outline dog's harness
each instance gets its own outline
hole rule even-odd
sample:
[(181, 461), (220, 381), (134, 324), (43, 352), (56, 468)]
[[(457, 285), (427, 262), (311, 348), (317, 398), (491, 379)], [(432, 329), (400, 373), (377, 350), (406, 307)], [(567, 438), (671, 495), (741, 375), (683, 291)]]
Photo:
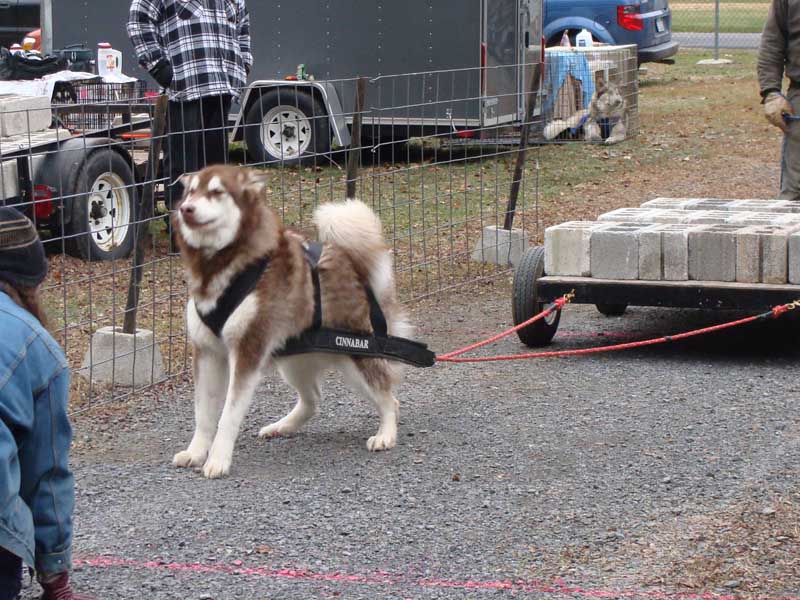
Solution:
[[(278, 357), (315, 352), (335, 353), (400, 361), (417, 367), (431, 367), (435, 362), (435, 354), (428, 349), (426, 344), (389, 335), (386, 318), (370, 286), (365, 285), (373, 333), (365, 334), (322, 326), (322, 309), (320, 281), (318, 267), (323, 248), (320, 242), (304, 244), (305, 257), (310, 267), (314, 291), (314, 313), (311, 326), (296, 337), (287, 340), (283, 348), (273, 354)], [(254, 289), (270, 262), (270, 257), (263, 257), (246, 268), (233, 279), (218, 300), (214, 309), (206, 313), (197, 310), (200, 320), (219, 338), (226, 321), (234, 311)]]

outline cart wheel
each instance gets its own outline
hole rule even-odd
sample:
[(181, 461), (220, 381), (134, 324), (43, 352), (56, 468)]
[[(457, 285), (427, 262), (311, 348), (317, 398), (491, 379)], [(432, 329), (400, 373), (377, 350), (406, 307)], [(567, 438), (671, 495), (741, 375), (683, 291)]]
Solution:
[(291, 89), (271, 89), (260, 96), (252, 105), (246, 114), (246, 124), (244, 136), (248, 153), (252, 159), (260, 163), (307, 164), (313, 161), (318, 155), (330, 153), (331, 132), (327, 113), (324, 106), (310, 94)]
[(627, 304), (603, 304), (601, 303), (596, 305), (597, 310), (602, 314), (609, 317), (621, 316), (625, 313), (627, 308)]
[[(545, 305), (536, 300), (538, 295), (537, 282), (544, 274), (544, 247), (534, 247), (526, 250), (514, 275), (513, 296), (513, 320), (515, 325), (522, 323), (544, 310)], [(522, 342), (530, 347), (544, 346), (550, 343), (556, 332), (560, 321), (561, 311), (559, 310), (548, 317), (538, 321), (518, 331), (517, 335)]]
[(100, 260), (105, 261), (125, 258), (132, 252), (134, 241), (134, 211), (135, 205), (134, 178), (130, 166), (120, 154), (110, 149), (100, 149), (90, 153), (80, 167), (66, 196), (71, 204), (71, 219), (66, 228), (66, 248), (69, 253), (85, 260)]

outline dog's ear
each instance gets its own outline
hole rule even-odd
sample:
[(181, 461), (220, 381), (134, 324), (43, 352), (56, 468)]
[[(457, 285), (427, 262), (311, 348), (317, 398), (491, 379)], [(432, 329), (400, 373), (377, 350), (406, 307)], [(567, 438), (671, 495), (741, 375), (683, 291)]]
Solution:
[(197, 174), (193, 173), (188, 173), (179, 177), (177, 181), (183, 188), (183, 192), (182, 197), (185, 198), (188, 194), (191, 186)]
[(606, 92), (607, 86), (607, 82), (605, 74), (603, 71), (598, 71), (595, 76), (595, 91), (597, 96), (601, 95)]
[(244, 188), (248, 191), (258, 194), (262, 193), (268, 181), (268, 176), (266, 172), (252, 169), (245, 169), (240, 174), (240, 180)]

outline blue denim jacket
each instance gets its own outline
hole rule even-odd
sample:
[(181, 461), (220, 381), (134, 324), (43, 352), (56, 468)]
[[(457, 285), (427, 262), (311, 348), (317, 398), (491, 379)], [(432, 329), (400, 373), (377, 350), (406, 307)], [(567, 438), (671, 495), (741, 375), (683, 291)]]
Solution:
[(69, 373), (63, 352), (53, 338), (30, 313), (16, 305), (7, 294), (0, 292), (0, 546), (18, 556), (44, 574), (56, 574), (69, 569), (71, 560), (72, 518), (74, 503), (74, 481), (68, 465), (71, 430), (67, 415)]

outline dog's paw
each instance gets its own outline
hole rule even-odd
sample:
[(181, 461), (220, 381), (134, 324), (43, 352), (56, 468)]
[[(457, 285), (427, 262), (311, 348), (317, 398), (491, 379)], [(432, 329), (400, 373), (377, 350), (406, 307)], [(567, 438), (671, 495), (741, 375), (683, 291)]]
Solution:
[(193, 468), (202, 466), (205, 460), (205, 455), (200, 455), (194, 454), (187, 450), (185, 450), (174, 455), (172, 462), (173, 466), (180, 468)]
[(367, 441), (367, 450), (374, 452), (388, 450), (396, 446), (396, 435), (378, 432), (375, 436), (370, 437)]
[(281, 421), (277, 421), (260, 429), (259, 433), (259, 437), (268, 439), (278, 437), (285, 435), (289, 435), (296, 432), (296, 428), (289, 425)]
[(231, 464), (231, 458), (222, 458), (210, 457), (208, 459), (203, 467), (203, 475), (209, 479), (216, 479), (229, 475)]

